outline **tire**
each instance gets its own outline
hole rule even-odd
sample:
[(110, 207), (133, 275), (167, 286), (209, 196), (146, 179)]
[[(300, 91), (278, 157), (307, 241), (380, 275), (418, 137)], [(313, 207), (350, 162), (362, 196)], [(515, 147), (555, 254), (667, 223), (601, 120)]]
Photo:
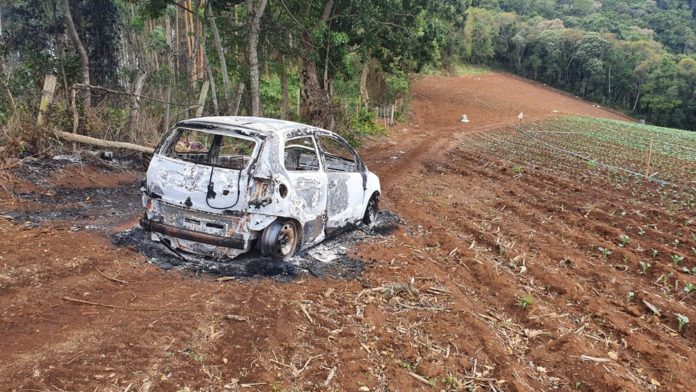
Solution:
[(376, 194), (371, 197), (371, 198), (367, 205), (362, 221), (366, 226), (372, 226), (376, 221), (379, 210), (379, 202), (378, 195)]
[(261, 252), (263, 256), (279, 259), (288, 259), (294, 255), (298, 247), (300, 236), (298, 225), (289, 220), (279, 220), (275, 221), (264, 230), (261, 237)]

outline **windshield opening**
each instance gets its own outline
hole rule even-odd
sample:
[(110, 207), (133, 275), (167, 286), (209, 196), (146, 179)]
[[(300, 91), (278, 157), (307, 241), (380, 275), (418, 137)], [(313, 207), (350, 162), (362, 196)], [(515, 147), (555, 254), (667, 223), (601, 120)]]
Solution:
[(243, 170), (250, 164), (256, 143), (253, 139), (237, 136), (218, 134), (183, 128), (179, 130), (165, 156), (189, 162), (237, 170)]

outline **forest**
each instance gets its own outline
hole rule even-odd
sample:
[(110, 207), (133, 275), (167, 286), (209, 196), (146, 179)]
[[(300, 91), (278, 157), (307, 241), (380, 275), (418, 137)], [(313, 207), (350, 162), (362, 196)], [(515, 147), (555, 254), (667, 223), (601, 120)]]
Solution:
[[(400, 118), (408, 115), (409, 87), (415, 75), (434, 73), (456, 74), (467, 65), (503, 70), (556, 87), (656, 125), (696, 130), (696, 0), (539, 0), (143, 0), (21, 0), (0, 2), (0, 142), (12, 153), (39, 150), (42, 129), (50, 128), (108, 139), (155, 145), (163, 131), (182, 118), (204, 115), (249, 115), (293, 119), (336, 130), (358, 145), (364, 137), (383, 130), (374, 117)], [(43, 117), (36, 126), (36, 117), (46, 83), (56, 85), (50, 106), (41, 109)]]

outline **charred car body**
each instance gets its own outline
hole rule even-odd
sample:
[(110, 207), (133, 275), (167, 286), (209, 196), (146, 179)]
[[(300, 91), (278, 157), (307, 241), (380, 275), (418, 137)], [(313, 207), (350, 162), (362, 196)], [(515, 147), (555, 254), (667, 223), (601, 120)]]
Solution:
[(377, 213), (380, 186), (378, 177), (370, 172), (356, 153), (344, 139), (331, 132), (299, 123), (255, 117), (208, 117), (179, 122), (166, 136), (155, 152), (148, 169), (143, 191), (143, 202), (146, 212), (140, 223), (147, 230), (151, 231), (153, 240), (163, 241), (170, 247), (192, 253), (215, 257), (235, 257), (257, 245), (263, 255), (278, 258), (290, 258), (297, 250), (314, 245), (336, 232), (352, 225), (373, 222)]

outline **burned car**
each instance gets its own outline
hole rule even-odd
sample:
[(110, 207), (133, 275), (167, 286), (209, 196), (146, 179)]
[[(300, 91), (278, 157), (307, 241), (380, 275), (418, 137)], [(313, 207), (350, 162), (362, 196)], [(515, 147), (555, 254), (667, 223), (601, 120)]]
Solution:
[(154, 152), (142, 189), (145, 214), (140, 223), (145, 230), (150, 231), (153, 240), (162, 242), (171, 248), (205, 256), (233, 258), (256, 247), (266, 256), (283, 259), (292, 257), (298, 250), (317, 244), (327, 237), (355, 225), (373, 223), (377, 215), (380, 184), (378, 177), (369, 171), (353, 148), (343, 138), (332, 132), (295, 122), (253, 117), (208, 117), (181, 121), (168, 133)]

